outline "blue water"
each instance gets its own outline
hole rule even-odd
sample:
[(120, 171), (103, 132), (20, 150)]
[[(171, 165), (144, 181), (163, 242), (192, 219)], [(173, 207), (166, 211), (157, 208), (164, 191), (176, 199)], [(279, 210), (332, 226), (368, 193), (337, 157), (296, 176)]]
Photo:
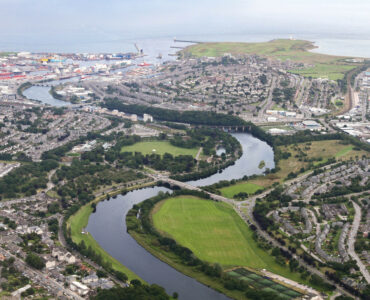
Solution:
[[(170, 48), (172, 46), (185, 46), (188, 44), (173, 43), (174, 36), (153, 36), (153, 37), (133, 39), (134, 38), (124, 39), (106, 40), (84, 41), (69, 43), (26, 43), (22, 41), (12, 41), (0, 40), (0, 51), (20, 51), (43, 52), (47, 51), (54, 52), (98, 53), (137, 52), (133, 44), (137, 43), (139, 47), (143, 49), (144, 53), (148, 55), (145, 59), (153, 62), (160, 52), (163, 56), (162, 61), (173, 58), (167, 54), (174, 54), (178, 50)], [(327, 54), (366, 57), (370, 57), (370, 39), (365, 37), (312, 34), (294, 34), (293, 38), (313, 41), (319, 47), (315, 51)], [(215, 41), (257, 42), (268, 41), (274, 39), (285, 38), (290, 38), (290, 35), (284, 34), (264, 34), (242, 33), (234, 33), (236, 34), (186, 35), (177, 36), (176, 39), (181, 39), (210, 42)]]

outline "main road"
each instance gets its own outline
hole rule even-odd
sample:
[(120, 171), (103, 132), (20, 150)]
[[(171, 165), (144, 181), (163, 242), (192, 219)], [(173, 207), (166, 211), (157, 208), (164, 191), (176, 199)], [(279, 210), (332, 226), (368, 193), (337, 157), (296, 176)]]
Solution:
[(352, 201), (355, 211), (355, 215), (351, 230), (349, 234), (348, 241), (348, 251), (350, 256), (356, 261), (358, 266), (359, 266), (361, 272), (366, 280), (369, 285), (370, 283), (370, 275), (366, 267), (358, 256), (355, 251), (354, 244), (355, 243), (358, 230), (361, 219), (361, 209), (359, 205), (356, 202)]
[(258, 116), (260, 119), (263, 118), (264, 115), (266, 111), (270, 106), (272, 102), (273, 90), (275, 89), (276, 83), (276, 78), (274, 77), (273, 76), (272, 80), (268, 97), (267, 98), (263, 104), (262, 103), (261, 108), (258, 114)]

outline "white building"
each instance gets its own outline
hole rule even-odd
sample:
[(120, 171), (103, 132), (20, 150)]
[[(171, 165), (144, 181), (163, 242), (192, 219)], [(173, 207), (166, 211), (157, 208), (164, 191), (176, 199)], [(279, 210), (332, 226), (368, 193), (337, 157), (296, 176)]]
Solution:
[(99, 281), (99, 277), (95, 274), (94, 274), (87, 276), (83, 278), (82, 277), (82, 281), (84, 284), (88, 284), (93, 282), (97, 282)]
[(153, 117), (152, 116), (148, 114), (144, 114), (143, 117), (143, 121), (146, 122), (153, 122)]
[(132, 114), (130, 118), (132, 120), (130, 121), (137, 122), (138, 118), (136, 114)]
[(77, 281), (73, 281), (70, 285), (70, 289), (73, 291), (77, 292), (80, 295), (87, 295), (89, 291), (89, 288), (85, 285)]
[(11, 293), (12, 297), (16, 297), (21, 295), (22, 293), (32, 287), (31, 286), (30, 284), (27, 285), (13, 292), (12, 291), (12, 295)]
[(45, 266), (48, 270), (49, 269), (55, 268), (56, 264), (57, 263), (53, 260), (49, 260), (51, 261), (46, 261)]
[(272, 128), (268, 130), (268, 133), (273, 135), (286, 134), (287, 132), (288, 131), (283, 129), (277, 128)]
[(302, 123), (303, 127), (304, 127), (310, 130), (319, 130), (321, 129), (321, 125), (320, 124), (313, 120), (304, 120), (306, 121), (302, 121)]

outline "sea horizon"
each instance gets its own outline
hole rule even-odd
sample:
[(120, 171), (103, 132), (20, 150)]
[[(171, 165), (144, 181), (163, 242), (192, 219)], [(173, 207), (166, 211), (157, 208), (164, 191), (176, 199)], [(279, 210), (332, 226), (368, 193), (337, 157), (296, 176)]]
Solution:
[(249, 33), (230, 33), (226, 34), (184, 34), (176, 36), (164, 35), (166, 36), (141, 36), (137, 38), (133, 37), (118, 39), (103, 39), (89, 40), (88, 38), (75, 41), (71, 40), (61, 41), (29, 42), (16, 38), (11, 41), (5, 42), (1, 38), (0, 45), (0, 52), (6, 52), (10, 51), (19, 52), (24, 51), (36, 53), (48, 52), (57, 53), (103, 53), (136, 52), (135, 44), (142, 48), (149, 58), (156, 57), (159, 53), (163, 55), (163, 60), (171, 59), (167, 54), (173, 54), (179, 49), (169, 48), (172, 46), (185, 46), (190, 44), (174, 43), (174, 38), (181, 40), (190, 40), (200, 42), (265, 42), (276, 39), (292, 39), (307, 40), (313, 42), (316, 48), (310, 51), (326, 54), (344, 56), (370, 58), (370, 40), (364, 36), (346, 35), (318, 34), (297, 34), (275, 33), (271, 34)]

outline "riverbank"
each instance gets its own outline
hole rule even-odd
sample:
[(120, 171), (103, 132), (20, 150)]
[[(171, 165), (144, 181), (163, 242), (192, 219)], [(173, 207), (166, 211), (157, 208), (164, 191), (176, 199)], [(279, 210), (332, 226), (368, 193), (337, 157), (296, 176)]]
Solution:
[[(90, 233), (84, 231), (88, 223), (89, 219), (94, 210), (92, 206), (93, 202), (96, 204), (107, 199), (107, 197), (112, 197), (121, 193), (123, 191), (120, 189), (117, 190), (106, 194), (101, 195), (91, 202), (83, 206), (73, 215), (66, 222), (68, 231), (70, 229), (72, 241), (79, 245), (83, 240), (87, 248), (90, 247), (97, 253), (101, 255), (103, 260), (107, 262), (112, 264), (112, 268), (117, 271), (124, 272), (127, 276), (129, 281), (133, 279), (138, 279), (144, 282), (140, 277), (122, 264), (116, 259), (114, 258), (100, 246), (98, 242), (92, 237)], [(126, 190), (129, 191), (151, 186), (153, 186), (153, 183), (148, 183), (140, 185), (131, 187)]]

